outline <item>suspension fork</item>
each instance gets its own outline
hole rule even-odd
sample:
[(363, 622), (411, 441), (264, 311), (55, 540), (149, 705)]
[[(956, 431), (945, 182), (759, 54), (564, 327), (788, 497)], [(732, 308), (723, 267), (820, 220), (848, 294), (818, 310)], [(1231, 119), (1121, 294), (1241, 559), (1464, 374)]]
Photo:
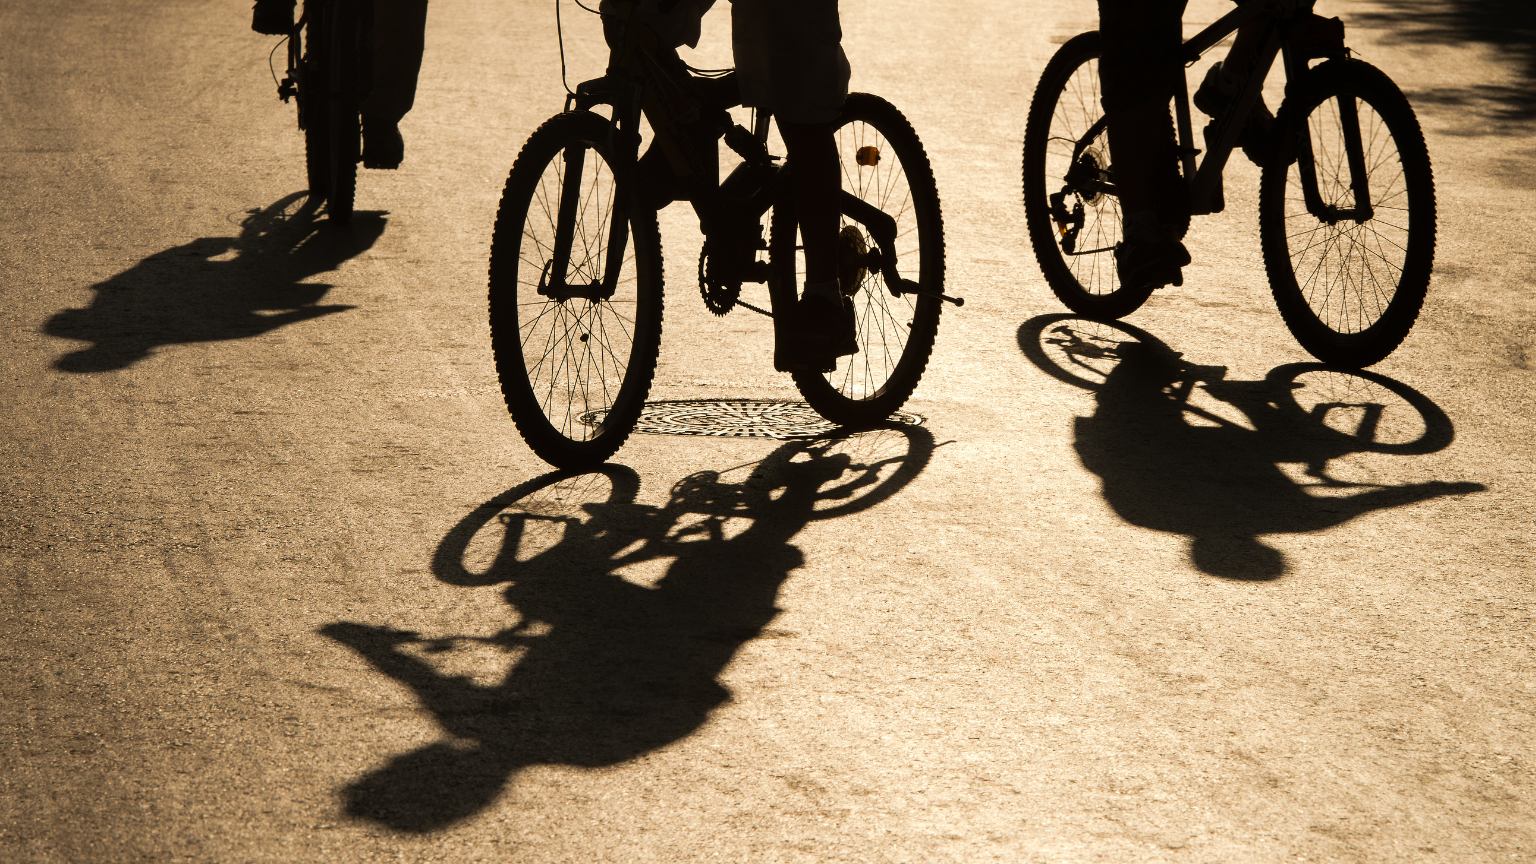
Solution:
[(1351, 184), (1354, 200), (1354, 212), (1341, 211), (1341, 216), (1362, 222), (1372, 218), (1373, 214), (1369, 186), (1369, 180), (1362, 139), (1357, 102), (1352, 95), (1341, 95), (1338, 101), (1345, 148), (1351, 175)]
[[(1351, 94), (1340, 94), (1336, 99), (1353, 201), (1353, 207), (1340, 207), (1325, 203), (1320, 193), (1310, 125), (1302, 117), (1296, 140), (1296, 159), (1304, 200), (1309, 213), (1325, 223), (1332, 224), (1349, 219), (1359, 222), (1370, 220), (1374, 214), (1370, 193), (1368, 171), (1360, 127), (1358, 105)], [(1300, 82), (1308, 71), (1305, 55), (1288, 44), (1284, 49), (1287, 77), (1290, 82)]]
[(550, 261), (540, 289), (541, 294), (559, 299), (581, 296), (594, 301), (610, 299), (616, 291), (629, 241), (628, 215), (633, 193), (635, 154), (638, 142), (616, 122), (611, 144), (619, 152), (616, 156), (614, 191), (604, 255), (604, 269), (599, 282), (571, 286), (568, 281), (577, 220), (580, 214), (581, 197), (588, 154), (597, 148), (583, 143), (566, 149), (561, 154), (564, 166), (561, 191), (557, 209), (554, 244)]
[(632, 123), (620, 122), (619, 109), (615, 108), (615, 132), (613, 142), (618, 153), (617, 158), (622, 174), (615, 177), (615, 188), (605, 251), (604, 267), (598, 299), (611, 299), (615, 293), (622, 270), (629, 239), (629, 212), (635, 193), (634, 188), (638, 182), (638, 156), (639, 138)]
[(946, 294), (941, 291), (921, 286), (917, 281), (904, 278), (899, 273), (895, 240), (898, 225), (892, 216), (844, 189), (840, 199), (840, 210), (843, 215), (864, 226), (876, 243), (876, 248), (868, 253), (867, 265), (872, 269), (880, 272), (890, 293), (897, 297), (906, 294), (932, 297), (959, 307), (964, 305), (964, 299)]
[(584, 144), (565, 149), (562, 153), (564, 168), (560, 200), (558, 205), (554, 246), (547, 286), (557, 297), (566, 288), (568, 271), (582, 183), (586, 153), (589, 148)]

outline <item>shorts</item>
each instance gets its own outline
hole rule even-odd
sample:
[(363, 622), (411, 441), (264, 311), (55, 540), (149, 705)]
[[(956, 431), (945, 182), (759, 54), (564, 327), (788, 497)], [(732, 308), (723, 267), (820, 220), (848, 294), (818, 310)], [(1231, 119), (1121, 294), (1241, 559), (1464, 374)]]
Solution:
[(850, 67), (842, 48), (838, 0), (733, 0), (732, 19), (733, 51), (744, 104), (769, 110), (779, 121), (798, 124), (832, 123), (848, 95)]

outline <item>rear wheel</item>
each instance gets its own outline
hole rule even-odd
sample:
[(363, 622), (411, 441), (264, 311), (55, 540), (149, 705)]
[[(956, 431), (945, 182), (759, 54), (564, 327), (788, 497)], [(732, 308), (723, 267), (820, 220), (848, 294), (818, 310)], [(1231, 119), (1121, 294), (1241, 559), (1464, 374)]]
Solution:
[(1265, 263), (1274, 297), (1285, 323), (1303, 347), (1323, 362), (1364, 367), (1384, 359), (1402, 342), (1414, 324), (1426, 294), (1435, 252), (1436, 208), (1432, 170), (1421, 130), (1407, 99), (1384, 73), (1359, 60), (1333, 60), (1316, 67), (1288, 96), (1278, 116), (1281, 149), (1261, 173), (1260, 227)]
[(1048, 285), (1066, 307), (1083, 316), (1111, 321), (1129, 314), (1150, 298), (1153, 286), (1126, 286), (1119, 279), (1113, 251), (1123, 238), (1123, 215), (1117, 194), (1103, 187), (1110, 186), (1110, 153), (1107, 130), (1102, 120), (1099, 62), (1103, 50), (1099, 32), (1087, 32), (1068, 40), (1048, 62), (1034, 93), (1027, 119), (1022, 162), (1022, 185), (1027, 228), (1033, 250)]
[[(844, 215), (839, 240), (840, 271), (852, 277), (842, 287), (853, 307), (859, 352), (838, 360), (839, 369), (829, 373), (795, 372), (794, 381), (808, 404), (829, 421), (850, 427), (881, 423), (909, 399), (923, 373), (935, 341), (942, 303), (936, 296), (892, 293), (881, 270), (867, 263), (894, 252), (902, 278), (915, 281), (927, 295), (941, 294), (944, 286), (944, 243), (940, 205), (930, 163), (917, 135), (903, 115), (887, 101), (869, 94), (849, 94), (836, 125), (836, 142), (842, 173), (843, 189), (895, 220), (894, 243), (881, 243), (867, 227)], [(804, 264), (795, 210), (784, 200), (773, 211), (770, 241), (771, 277), (790, 288), (782, 295), (795, 296), (804, 280)]]
[[(489, 280), (489, 307), (493, 352), (505, 402), (522, 437), (541, 458), (561, 468), (585, 467), (603, 462), (616, 451), (634, 428), (651, 384), (659, 350), (662, 316), (661, 250), (655, 212), (628, 191), (632, 167), (621, 162), (612, 145), (613, 125), (589, 111), (575, 111), (553, 117), (531, 135), (512, 168), (500, 203), (492, 245)], [(562, 209), (572, 215), (571, 248), (564, 286), (552, 284), (556, 229)], [(591, 286), (604, 285), (616, 223), (628, 231), (611, 296)], [(581, 179), (568, 190), (566, 180), (578, 162)]]

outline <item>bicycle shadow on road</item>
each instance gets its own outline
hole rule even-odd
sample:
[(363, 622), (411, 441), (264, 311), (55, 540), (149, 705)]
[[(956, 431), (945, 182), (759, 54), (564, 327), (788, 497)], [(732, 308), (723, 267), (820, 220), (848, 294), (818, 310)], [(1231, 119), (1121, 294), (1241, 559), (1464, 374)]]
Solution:
[(1257, 381), (1227, 380), (1225, 367), (1195, 366), (1144, 330), (1122, 323), (1106, 324), (1061, 314), (1035, 317), (1020, 326), (1019, 347), (1032, 362), (1053, 377), (1095, 392), (1095, 412), (1073, 422), (1075, 448), (1083, 465), (1101, 478), (1103, 497), (1120, 518), (1133, 525), (1189, 537), (1191, 562), (1204, 573), (1235, 579), (1262, 580), (1277, 578), (1288, 570), (1283, 552), (1264, 541), (1267, 536), (1320, 532), (1369, 513), (1439, 497), (1483, 491), (1479, 483), (1430, 481), (1395, 485), (1346, 480), (1337, 476), (1337, 460), (1358, 453), (1420, 455), (1444, 449), (1454, 438), (1452, 422), (1436, 404), (1406, 385), (1370, 371), (1346, 372), (1311, 363), (1285, 364)]
[[(480, 506), (449, 532), (434, 555), (433, 570), (441, 581), (467, 587), (505, 585), (505, 600), (519, 615), (515, 624), (494, 635), (425, 637), (416, 633), (346, 621), (328, 624), (319, 632), (355, 651), (374, 668), (410, 689), (441, 727), (443, 739), (390, 759), (341, 790), (346, 814), (403, 832), (426, 833), (449, 827), (489, 807), (520, 769), (537, 765), (599, 767), (620, 764), (683, 739), (702, 727), (731, 695), (718, 678), (744, 644), (767, 634), (782, 584), (807, 561), (792, 539), (810, 523), (863, 511), (891, 497), (925, 468), (935, 445), (922, 427), (901, 426), (786, 444), (762, 461), (723, 471), (698, 472), (679, 481), (662, 507), (637, 503), (640, 480), (631, 469), (610, 464), (587, 474), (549, 474), (518, 486)], [(490, 650), (493, 658), (478, 665), (495, 673), (483, 683), (453, 668), (455, 656)], [(648, 565), (660, 578), (635, 578)]]
[(205, 237), (150, 255), (130, 269), (92, 287), (96, 294), (88, 307), (57, 312), (41, 328), (50, 336), (92, 343), (58, 357), (53, 367), (71, 373), (95, 373), (127, 368), (166, 345), (251, 338), (302, 321), (345, 311), (352, 306), (318, 304), (332, 286), (301, 281), (333, 269), (371, 247), (383, 232), (387, 220), (382, 212), (356, 212), (350, 225), (341, 229), (316, 220), (316, 207), (299, 191), (246, 214), (237, 237)]

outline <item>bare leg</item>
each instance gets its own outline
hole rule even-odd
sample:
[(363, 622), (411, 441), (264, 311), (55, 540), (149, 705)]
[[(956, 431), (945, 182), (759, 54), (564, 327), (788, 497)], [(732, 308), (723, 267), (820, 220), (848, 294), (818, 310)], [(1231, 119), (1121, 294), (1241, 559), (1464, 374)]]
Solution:
[(838, 282), (838, 250), (840, 221), (840, 169), (832, 123), (780, 123), (780, 133), (785, 141), (792, 180), (792, 194), (805, 256), (805, 291), (783, 337), (798, 347), (790, 353), (816, 369), (827, 370), (833, 358), (858, 352), (851, 306), (843, 295)]
[(1108, 119), (1112, 171), (1125, 217), (1125, 241), (1115, 253), (1121, 280), (1128, 285), (1161, 285), (1181, 282), (1180, 269), (1189, 259), (1180, 241), (1187, 228), (1189, 216), (1188, 193), (1178, 169), (1178, 160), (1169, 105), (1182, 71), (1180, 57), (1184, 0), (1099, 0), (1103, 54), (1100, 64), (1104, 108)]
[(794, 200), (805, 251), (807, 284), (820, 284), (836, 281), (836, 245), (840, 222), (838, 203), (840, 192), (840, 172), (832, 126), (828, 124), (781, 124), (780, 131), (785, 142), (792, 171)]
[(371, 88), (362, 105), (364, 129), (364, 163), (368, 168), (397, 168), (403, 157), (403, 142), (397, 125), (413, 106), (419, 71), (423, 56), (427, 0), (392, 0), (374, 4), (372, 28)]

